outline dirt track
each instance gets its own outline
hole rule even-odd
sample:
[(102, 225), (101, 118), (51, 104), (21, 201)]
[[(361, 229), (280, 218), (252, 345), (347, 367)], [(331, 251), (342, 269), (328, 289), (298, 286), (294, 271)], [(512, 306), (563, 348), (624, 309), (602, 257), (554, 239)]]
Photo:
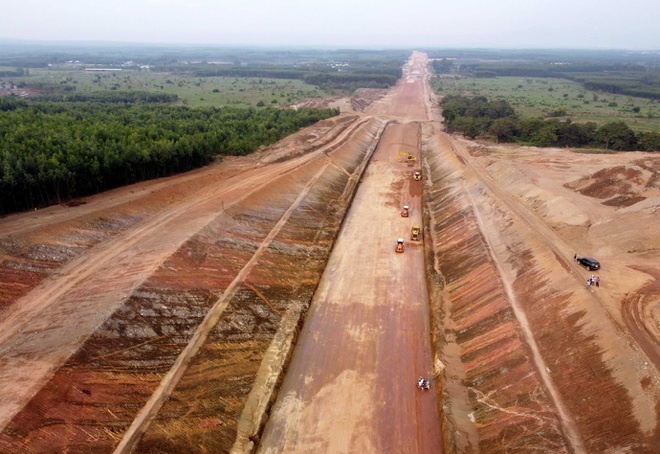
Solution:
[[(497, 452), (540, 450), (550, 452), (652, 452), (660, 443), (660, 342), (660, 239), (657, 234), (660, 158), (648, 153), (593, 155), (568, 151), (480, 144), (444, 134), (426, 82), (425, 55), (414, 53), (400, 83), (388, 93), (362, 92), (359, 102), (343, 102), (360, 109), (311, 127), (254, 156), (232, 159), (188, 174), (99, 194), (77, 208), (56, 207), (0, 219), (0, 452), (130, 452), (178, 452), (250, 450), (257, 446), (264, 452), (300, 451), (439, 452), (441, 442), (449, 452)], [(573, 254), (597, 257), (603, 265), (600, 288), (584, 288), (589, 272), (573, 261)], [(424, 220), (424, 240), (395, 255), (392, 244), (397, 237), (408, 239), (410, 224)], [(420, 184), (410, 180), (411, 166), (399, 161), (398, 150), (413, 153), (425, 176)], [(266, 430), (261, 434), (301, 325), (300, 339)], [(421, 394), (413, 385), (419, 374), (434, 375), (433, 392)], [(412, 218), (400, 218), (403, 203), (412, 206)]]
[[(396, 158), (397, 144), (407, 144), (413, 149), (418, 149), (419, 124), (389, 125), (372, 159), (351, 207), (313, 302), (279, 398), (261, 444), (263, 452), (346, 452), (356, 450), (363, 452), (441, 452), (436, 396), (434, 392), (422, 393), (414, 387), (418, 376), (432, 376), (427, 294), (423, 272), (423, 248), (421, 243), (409, 241), (411, 225), (422, 223), (421, 182), (411, 181), (412, 167)], [(395, 240), (403, 237), (406, 245), (403, 255), (394, 252)], [(400, 212), (402, 205), (410, 205), (410, 218), (402, 218)]]

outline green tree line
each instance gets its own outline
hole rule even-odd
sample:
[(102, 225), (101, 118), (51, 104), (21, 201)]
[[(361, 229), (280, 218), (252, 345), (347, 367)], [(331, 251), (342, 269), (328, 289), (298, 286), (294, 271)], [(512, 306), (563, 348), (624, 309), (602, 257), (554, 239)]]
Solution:
[(299, 79), (311, 85), (315, 85), (325, 89), (338, 89), (353, 90), (357, 88), (386, 88), (394, 85), (402, 75), (401, 67), (379, 67), (359, 66), (361, 67), (341, 71), (333, 70), (312, 70), (305, 68), (243, 67), (215, 68), (205, 68), (193, 70), (192, 75), (199, 77), (241, 77), (287, 79)]
[(660, 132), (644, 132), (637, 134), (623, 122), (611, 122), (598, 127), (594, 122), (574, 123), (569, 120), (563, 121), (556, 119), (524, 119), (519, 117), (509, 103), (503, 100), (490, 101), (485, 97), (466, 97), (457, 95), (443, 97), (441, 104), (445, 124), (450, 132), (457, 131), (470, 138), (485, 135), (493, 136), (499, 142), (514, 142), (539, 146), (586, 147), (596, 147), (621, 151), (633, 150), (646, 151), (660, 151)]
[(0, 68), (0, 77), (21, 77), (27, 75), (28, 71), (22, 68)]
[(185, 107), (161, 105), (102, 103), (81, 103), (31, 102), (3, 97), (0, 101), (0, 215), (47, 205), (148, 179), (171, 175), (208, 164), (218, 155), (242, 155), (255, 151), (259, 146), (271, 144), (303, 127), (337, 114), (337, 110), (300, 109), (296, 110), (220, 108), (192, 109)]
[(87, 102), (129, 104), (137, 104), (141, 103), (148, 104), (173, 103), (179, 99), (178, 95), (167, 93), (158, 93), (143, 91), (99, 91), (101, 92), (81, 93), (60, 93), (43, 95), (39, 97), (39, 101), (68, 102), (80, 103)]
[(489, 64), (477, 64), (464, 67), (460, 70), (477, 78), (494, 78), (500, 76), (509, 76), (551, 78), (562, 78), (580, 83), (587, 89), (604, 91), (610, 93), (642, 97), (650, 99), (660, 99), (660, 70), (656, 68), (648, 68), (641, 65), (629, 64), (612, 64), (608, 65), (580, 64), (563, 65), (541, 64), (513, 64), (496, 62)]

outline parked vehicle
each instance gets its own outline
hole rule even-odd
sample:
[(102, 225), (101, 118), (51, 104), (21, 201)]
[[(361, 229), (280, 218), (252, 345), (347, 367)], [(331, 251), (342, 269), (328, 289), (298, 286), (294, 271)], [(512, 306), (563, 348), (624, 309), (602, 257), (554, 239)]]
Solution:
[(401, 212), (401, 216), (404, 217), (408, 217), (409, 215), (409, 207), (408, 205), (404, 205)]
[(578, 263), (586, 267), (587, 269), (592, 270), (596, 270), (600, 269), (600, 263), (596, 260), (592, 258), (582, 257), (577, 259)]
[(416, 182), (417, 181), (421, 180), (421, 173), (419, 171), (415, 171), (413, 174), (413, 178)]

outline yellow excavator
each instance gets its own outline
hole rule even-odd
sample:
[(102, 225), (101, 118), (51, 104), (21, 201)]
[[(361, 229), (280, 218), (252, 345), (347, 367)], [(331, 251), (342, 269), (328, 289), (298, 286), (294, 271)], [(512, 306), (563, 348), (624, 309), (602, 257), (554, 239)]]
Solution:
[(405, 158), (406, 162), (410, 163), (414, 163), (416, 161), (416, 157), (406, 152), (397, 152), (397, 158), (400, 162), (402, 157)]
[(421, 229), (419, 225), (413, 225), (411, 229), (411, 240), (416, 241), (418, 242)]

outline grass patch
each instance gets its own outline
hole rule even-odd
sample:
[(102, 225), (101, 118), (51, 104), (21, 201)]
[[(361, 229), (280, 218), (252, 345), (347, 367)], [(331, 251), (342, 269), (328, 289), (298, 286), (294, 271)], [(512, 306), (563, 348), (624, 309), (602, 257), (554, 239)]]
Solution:
[(650, 99), (592, 91), (584, 88), (580, 83), (557, 78), (508, 77), (486, 78), (446, 78), (434, 77), (431, 83), (434, 92), (441, 96), (449, 95), (484, 96), (491, 100), (503, 99), (509, 102), (519, 114), (526, 118), (542, 117), (546, 118), (557, 117), (563, 119), (568, 118), (576, 122), (594, 122), (600, 126), (608, 122), (622, 121), (635, 131), (660, 132), (660, 102)]
[(70, 93), (90, 93), (106, 91), (140, 91), (175, 94), (181, 98), (180, 103), (192, 107), (217, 107), (221, 106), (254, 107), (262, 100), (265, 106), (285, 106), (297, 103), (310, 98), (328, 97), (330, 94), (314, 86), (307, 84), (300, 80), (253, 78), (219, 77), (197, 77), (156, 72), (149, 70), (127, 70), (112, 72), (91, 72), (80, 69), (29, 69), (29, 75), (20, 78), (20, 82), (30, 86), (41, 87), (45, 92), (50, 87), (67, 88)]

